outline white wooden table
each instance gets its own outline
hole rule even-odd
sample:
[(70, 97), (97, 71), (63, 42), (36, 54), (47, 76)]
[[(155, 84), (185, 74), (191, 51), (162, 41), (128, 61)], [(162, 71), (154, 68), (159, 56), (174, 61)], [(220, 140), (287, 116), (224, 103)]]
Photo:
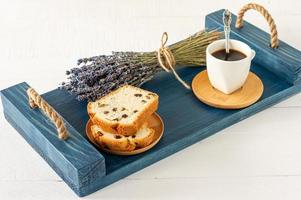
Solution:
[[(229, 6), (226, 1), (213, 0), (209, 1), (202, 0), (168, 1), (157, 0), (153, 1), (129, 0), (120, 1), (82, 0), (0, 0), (0, 90), (22, 81), (26, 81), (38, 91), (42, 93), (57, 87), (59, 83), (65, 79), (65, 71), (75, 65), (77, 58), (107, 53), (112, 50), (150, 51), (158, 48), (162, 32), (167, 31), (170, 37), (170, 44), (197, 31), (204, 26), (204, 15), (221, 8), (227, 8), (236, 13), (245, 1), (236, 1)], [(87, 197), (85, 199), (232, 199), (271, 199), (276, 200), (291, 199), (301, 199), (301, 94), (277, 105), (222, 131), (217, 134)], [(77, 198), (67, 186), (9, 124), (4, 119), (1, 106), (0, 111), (0, 200), (45, 199), (73, 199)], [(301, 6), (298, 0), (268, 0), (259, 2), (269, 9), (277, 23), (280, 38), (301, 50), (301, 40), (300, 36)], [(249, 11), (245, 18), (263, 29), (268, 30), (266, 22), (259, 14)]]

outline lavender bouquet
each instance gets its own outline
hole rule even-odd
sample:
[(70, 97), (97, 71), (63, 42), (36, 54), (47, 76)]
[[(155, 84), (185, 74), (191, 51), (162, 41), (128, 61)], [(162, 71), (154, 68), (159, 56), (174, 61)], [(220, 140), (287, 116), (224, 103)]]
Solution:
[[(68, 82), (62, 82), (60, 88), (68, 91), (76, 95), (78, 100), (88, 99), (89, 101), (93, 101), (126, 84), (129, 84), (135, 86), (140, 86), (153, 78), (156, 73), (162, 71), (163, 69), (158, 62), (158, 54), (155, 50), (154, 52), (114, 52), (110, 55), (103, 55), (80, 59), (78, 60), (77, 67), (75, 67), (66, 72), (68, 78)], [(205, 52), (208, 45), (221, 37), (221, 33), (214, 30), (209, 31), (201, 31), (181, 41), (169, 46), (168, 49), (173, 55), (175, 63), (174, 67), (197, 66), (205, 65)]]

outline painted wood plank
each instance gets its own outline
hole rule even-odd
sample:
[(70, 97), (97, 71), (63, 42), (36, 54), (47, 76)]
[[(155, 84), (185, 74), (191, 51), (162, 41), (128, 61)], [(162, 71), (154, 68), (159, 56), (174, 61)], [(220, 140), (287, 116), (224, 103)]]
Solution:
[[(291, 85), (284, 81), (280, 81), (278, 77), (257, 65), (253, 65), (252, 70), (261, 77), (266, 87), (262, 100), (249, 108), (234, 111), (228, 110), (213, 109), (199, 102), (190, 91), (184, 90), (170, 74), (162, 73), (155, 77), (155, 79), (144, 85), (144, 88), (154, 91), (160, 95), (160, 104), (159, 113), (164, 120), (166, 129), (164, 137), (155, 148), (143, 154), (129, 157), (123, 157), (111, 155), (101, 152), (105, 160), (106, 175), (101, 180), (91, 183), (89, 190), (85, 190), (86, 194), (93, 192), (149, 165), (190, 145), (213, 134), (218, 131), (255, 113), (268, 106), (299, 91), (300, 88)], [(85, 137), (85, 123), (88, 119), (86, 112), (86, 106), (87, 102), (77, 102), (73, 96), (62, 90), (54, 90), (43, 95), (47, 102), (51, 105), (76, 129), (78, 133)], [(202, 69), (188, 68), (179, 70), (180, 75), (189, 81)], [(190, 105), (188, 106), (179, 106), (180, 101), (182, 105)], [(65, 100), (60, 102), (60, 98)], [(172, 99), (177, 99), (177, 101), (172, 101)]]
[[(256, 51), (256, 55), (253, 61), (258, 64), (288, 81), (288, 82), (296, 84), (301, 83), (301, 51), (296, 49), (284, 42), (280, 40), (279, 42), (279, 46), (276, 50), (269, 47), (270, 41), (270, 35), (253, 25), (244, 20), (244, 27), (240, 29), (235, 29), (236, 15), (232, 14), (231, 34), (231, 38), (238, 39), (248, 44), (252, 48)], [(212, 13), (206, 16), (206, 27), (212, 29), (216, 29), (223, 30), (222, 15), (224, 10), (223, 9)]]
[[(204, 177), (219, 177), (256, 176), (260, 175), (269, 176), (290, 175), (301, 174), (301, 161), (298, 154), (301, 150), (300, 142), (301, 138), (300, 130), (301, 130), (300, 118), (301, 108), (274, 108), (263, 111), (212, 136), (174, 155), (167, 158), (128, 177), (130, 180), (140, 179), (150, 179), (154, 178), (163, 179), (171, 179), (175, 177), (183, 178)], [(41, 160), (15, 131), (9, 130), (9, 124), (4, 121), (0, 122), (0, 127), (7, 129), (6, 134), (0, 134), (0, 146), (4, 150), (0, 151), (0, 157), (7, 162), (0, 162), (0, 180), (17, 181), (41, 181), (48, 180), (50, 181), (61, 180), (50, 168), (46, 163)], [(13, 153), (7, 154), (8, 149)], [(10, 149), (13, 142), (14, 148)]]
[[(26, 91), (29, 86), (25, 83), (21, 83), (17, 85), (1, 91), (2, 102), (4, 106), (4, 114), (6, 118), (11, 124), (27, 141), (48, 163), (67, 184), (79, 195), (85, 195), (85, 190), (89, 190), (91, 183), (98, 180), (105, 175), (105, 168), (104, 159), (93, 146), (82, 137), (69, 123), (65, 121), (67, 129), (71, 135), (67, 141), (60, 141), (57, 136), (56, 128), (48, 118), (42, 114), (41, 110), (32, 110), (28, 105)], [(60, 99), (63, 100), (62, 96)]]
[[(252, 63), (252, 69), (262, 80), (265, 86), (265, 91), (260, 101), (250, 107), (240, 110), (222, 110), (209, 107), (203, 104), (196, 99), (191, 91), (184, 90), (180, 84), (169, 74), (163, 72), (159, 74), (150, 82), (145, 84), (143, 87), (153, 91), (160, 95), (160, 105), (159, 112), (165, 123), (166, 130), (164, 136), (158, 145), (149, 151), (139, 155), (128, 157), (123, 157), (111, 155), (101, 152), (96, 151), (86, 140), (84, 127), (88, 117), (86, 111), (86, 106), (87, 102), (77, 102), (73, 96), (62, 90), (53, 90), (43, 95), (47, 102), (55, 108), (63, 117), (66, 121), (69, 129), (74, 130), (74, 142), (72, 139), (66, 143), (58, 143), (55, 132), (54, 126), (38, 111), (33, 111), (23, 106), (27, 104), (27, 99), (25, 95), (25, 89), (29, 86), (24, 83), (14, 87), (7, 89), (2, 92), (2, 101), (4, 105), (4, 112), (7, 119), (39, 153), (44, 153), (38, 150), (42, 149), (41, 144), (53, 151), (45, 151), (44, 157), (49, 163), (63, 178), (76, 193), (81, 196), (89, 194), (137, 171), (186, 147), (214, 134), (218, 131), (244, 119), (300, 91), (300, 85), (293, 85), (285, 80), (280, 78), (258, 64)], [(190, 68), (178, 70), (181, 77), (190, 82), (195, 75), (202, 69)], [(63, 173), (72, 173), (72, 170), (66, 168), (66, 160), (73, 162), (71, 166), (74, 171), (75, 176), (68, 176), (77, 180), (74, 187), (70, 183), (71, 181), (66, 179)], [(84, 153), (75, 153), (68, 157), (71, 147), (79, 147), (79, 151)], [(54, 160), (61, 159), (63, 163), (50, 162), (47, 158), (52, 155)], [(94, 163), (88, 158), (83, 157), (83, 154), (87, 156), (93, 154)], [(39, 137), (33, 138), (30, 133), (32, 129)], [(49, 129), (50, 134), (44, 133), (44, 129)], [(19, 124), (18, 121), (24, 121), (24, 125)], [(97, 171), (97, 164), (101, 165)]]

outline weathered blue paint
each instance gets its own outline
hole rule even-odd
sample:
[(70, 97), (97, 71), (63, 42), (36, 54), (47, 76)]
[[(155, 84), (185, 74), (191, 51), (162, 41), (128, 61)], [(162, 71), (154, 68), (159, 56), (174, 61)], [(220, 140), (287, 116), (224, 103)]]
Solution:
[[(99, 180), (106, 175), (105, 165), (105, 161), (103, 156), (80, 134), (69, 123), (65, 121), (66, 125), (71, 137), (65, 142), (58, 140), (56, 128), (53, 124), (47, 117), (43, 115), (39, 109), (32, 110), (29, 106), (26, 91), (29, 86), (25, 82), (1, 91), (1, 94), (5, 117), (32, 146), (49, 164), (76, 193), (80, 194), (83, 187), (91, 187), (91, 182)], [(60, 95), (60, 99), (64, 102), (64, 97)]]
[[(61, 141), (57, 138), (55, 126), (38, 110), (33, 110), (29, 108), (25, 91), (29, 87), (25, 82), (1, 91), (2, 101), (6, 118), (12, 125), (32, 146), (79, 196), (84, 196), (96, 191), (178, 151), (211, 135), (222, 129), (240, 121), (294, 94), (301, 91), (301, 86), (288, 80), (288, 76), (283, 77), (271, 72), (262, 66), (259, 61), (270, 55), (259, 53), (250, 69), (261, 78), (265, 87), (263, 95), (259, 101), (251, 106), (240, 110), (223, 110), (210, 107), (200, 102), (191, 91), (187, 90), (170, 74), (164, 72), (160, 73), (151, 81), (146, 83), (143, 87), (159, 94), (160, 98), (160, 103), (158, 112), (164, 121), (165, 127), (165, 133), (160, 142), (152, 149), (139, 155), (125, 157), (112, 155), (97, 150), (88, 141), (85, 135), (85, 126), (88, 119), (86, 108), (87, 102), (79, 102), (71, 95), (65, 91), (57, 89), (43, 94), (44, 99), (57, 110), (64, 119), (71, 136), (67, 141)], [(187, 68), (178, 70), (179, 75), (184, 78), (186, 82), (191, 82), (194, 76), (204, 68)], [(209, 19), (216, 15), (220, 15), (220, 11), (208, 16), (206, 25), (211, 28), (217, 23)], [(266, 63), (273, 67), (273, 62)], [(245, 24), (245, 29), (250, 25)]]

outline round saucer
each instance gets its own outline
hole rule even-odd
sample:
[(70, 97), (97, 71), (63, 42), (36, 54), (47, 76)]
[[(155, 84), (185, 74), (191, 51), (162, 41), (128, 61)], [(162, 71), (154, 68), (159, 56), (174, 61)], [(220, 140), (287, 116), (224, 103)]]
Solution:
[(91, 142), (100, 149), (106, 152), (117, 155), (135, 155), (146, 151), (150, 149), (156, 145), (158, 143), (162, 136), (164, 131), (164, 125), (162, 120), (158, 114), (156, 113), (155, 113), (151, 115), (147, 121), (149, 128), (153, 128), (155, 130), (155, 134), (152, 143), (145, 147), (141, 148), (136, 148), (135, 150), (131, 151), (118, 151), (105, 148), (103, 148), (95, 142), (91, 131), (91, 127), (93, 124), (90, 118), (86, 125), (86, 134), (88, 138), (90, 141)]
[(232, 93), (227, 95), (216, 89), (211, 85), (208, 76), (206, 69), (195, 76), (192, 82), (192, 89), (197, 98), (201, 101), (206, 104), (217, 108), (228, 109), (238, 109), (242, 108), (247, 107), (256, 102), (261, 96), (263, 92), (264, 88), (263, 84), (259, 77), (251, 72), (250, 72), (246, 81), (244, 85), (239, 89)]

